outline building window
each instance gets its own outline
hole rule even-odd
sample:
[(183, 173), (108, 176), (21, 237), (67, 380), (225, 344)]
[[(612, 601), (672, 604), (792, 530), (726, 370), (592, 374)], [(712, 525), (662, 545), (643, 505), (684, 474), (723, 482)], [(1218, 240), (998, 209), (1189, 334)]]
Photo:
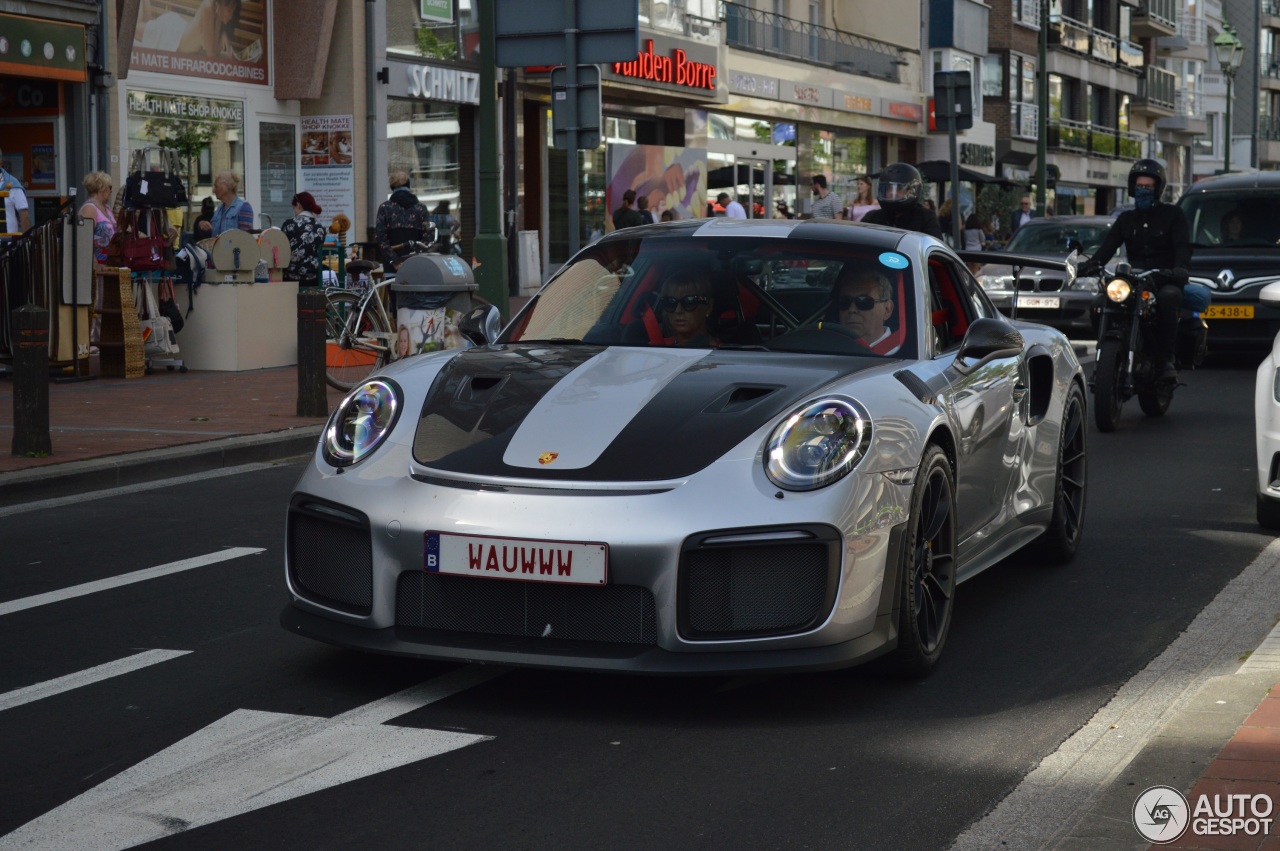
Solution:
[(430, 209), (444, 199), (450, 202), (452, 214), (461, 219), (460, 205), (461, 197), (460, 186), (459, 145), (460, 124), (457, 107), (448, 103), (392, 98), (388, 98), (388, 171), (403, 171), (409, 174), (412, 188), (420, 201)]
[(981, 74), (981, 93), (983, 97), (1002, 97), (1004, 93), (1004, 85), (1002, 61), (1002, 57), (997, 54), (989, 54), (982, 57)]
[[(232, 171), (241, 176), (240, 194), (248, 195), (244, 167), (244, 102), (239, 100), (225, 100), (132, 89), (127, 92), (127, 130), (129, 151), (150, 146), (171, 146), (179, 148), (189, 145), (196, 152), (185, 168), (195, 172), (196, 184), (188, 193), (197, 208), (201, 197), (212, 194), (212, 178), (220, 171)], [(124, 164), (127, 171), (129, 161), (125, 158)]]

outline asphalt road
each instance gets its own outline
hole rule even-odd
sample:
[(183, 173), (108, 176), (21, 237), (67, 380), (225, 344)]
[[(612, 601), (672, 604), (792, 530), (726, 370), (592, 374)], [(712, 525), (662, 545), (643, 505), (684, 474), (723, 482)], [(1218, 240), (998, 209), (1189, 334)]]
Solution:
[[(1236, 363), (1188, 374), (1166, 418), (1150, 421), (1130, 402), (1116, 433), (1090, 432), (1090, 486), (1085, 541), (1074, 564), (1052, 570), (1014, 557), (962, 586), (947, 655), (930, 679), (907, 683), (885, 679), (873, 670), (758, 678), (645, 678), (474, 668), (358, 655), (291, 636), (279, 628), (285, 503), (299, 469), (293, 464), (0, 516), (0, 847), (125, 847), (172, 830), (154, 848), (905, 848), (946, 848), (1176, 637), (1204, 605), (1272, 540), (1253, 525), (1252, 367)], [(54, 600), (38, 596), (174, 563), (168, 574)], [(87, 682), (86, 670), (133, 658), (137, 669)], [(228, 549), (259, 550), (193, 566), (188, 560)], [(428, 688), (382, 700), (426, 681)]]

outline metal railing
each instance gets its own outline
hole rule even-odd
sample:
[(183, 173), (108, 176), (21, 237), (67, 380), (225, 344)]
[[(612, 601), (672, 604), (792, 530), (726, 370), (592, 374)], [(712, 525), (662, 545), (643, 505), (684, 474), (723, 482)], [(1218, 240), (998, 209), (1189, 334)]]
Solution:
[(1048, 126), (1047, 146), (1051, 149), (1067, 152), (1087, 154), (1111, 158), (1136, 159), (1140, 157), (1144, 137), (1140, 134), (1069, 119), (1051, 119)]
[(1118, 49), (1119, 64), (1136, 70), (1143, 68), (1145, 64), (1145, 56), (1141, 47), (1131, 42), (1120, 40)]
[(1180, 117), (1196, 119), (1201, 119), (1205, 117), (1202, 99), (1196, 92), (1177, 91), (1175, 102), (1175, 114)]
[(1201, 16), (1183, 16), (1178, 19), (1178, 35), (1192, 45), (1199, 46), (1204, 46), (1208, 44), (1208, 27), (1206, 19)]
[(1140, 102), (1172, 110), (1176, 109), (1177, 87), (1177, 75), (1169, 71), (1158, 67), (1150, 66), (1145, 69), (1145, 73), (1139, 80), (1139, 88), (1137, 97)]
[(1014, 135), (1024, 138), (1036, 139), (1038, 132), (1038, 118), (1039, 108), (1037, 104), (1017, 101), (1011, 101), (1011, 127)]
[(1084, 55), (1089, 54), (1090, 33), (1091, 27), (1085, 23), (1060, 15), (1053, 15), (1050, 19), (1050, 29), (1049, 36), (1050, 42), (1077, 53)]
[(1260, 116), (1258, 133), (1260, 138), (1269, 141), (1280, 141), (1280, 117), (1268, 116)]
[(1172, 28), (1176, 27), (1178, 17), (1177, 12), (1180, 4), (1175, 0), (1140, 0), (1138, 14)]
[(742, 4), (725, 2), (721, 7), (725, 23), (725, 42), (732, 47), (770, 55), (821, 64), (848, 72), (894, 81), (899, 81), (899, 67), (905, 64), (901, 48), (883, 42), (767, 12), (758, 11)]
[(1139, 45), (1119, 38), (1116, 34), (1093, 27), (1086, 23), (1063, 15), (1051, 15), (1049, 26), (1049, 43), (1074, 53), (1114, 65), (1138, 71), (1146, 64), (1142, 49)]
[(1261, 5), (1261, 12), (1263, 15), (1276, 16), (1280, 16), (1280, 2), (1277, 0), (1262, 0)]
[(1280, 57), (1275, 54), (1262, 54), (1260, 57), (1260, 72), (1263, 77), (1276, 79), (1280, 77)]

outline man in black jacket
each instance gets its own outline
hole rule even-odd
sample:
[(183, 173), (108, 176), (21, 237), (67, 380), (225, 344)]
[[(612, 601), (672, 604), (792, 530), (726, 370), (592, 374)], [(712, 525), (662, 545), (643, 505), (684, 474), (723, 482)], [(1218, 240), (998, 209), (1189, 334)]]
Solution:
[(942, 233), (938, 217), (935, 212), (922, 206), (923, 181), (919, 172), (914, 166), (906, 163), (893, 163), (880, 172), (877, 190), (878, 209), (873, 209), (863, 217), (862, 222), (883, 225), (920, 232), (942, 240)]
[(1176, 380), (1177, 372), (1174, 358), (1178, 319), (1191, 256), (1190, 228), (1180, 207), (1159, 200), (1167, 183), (1164, 167), (1155, 159), (1141, 159), (1134, 163), (1129, 174), (1128, 187), (1136, 206), (1118, 216), (1101, 245), (1091, 258), (1077, 269), (1081, 276), (1096, 276), (1123, 243), (1132, 266), (1139, 270), (1168, 270), (1162, 277), (1156, 295), (1159, 355), (1162, 362), (1161, 379)]

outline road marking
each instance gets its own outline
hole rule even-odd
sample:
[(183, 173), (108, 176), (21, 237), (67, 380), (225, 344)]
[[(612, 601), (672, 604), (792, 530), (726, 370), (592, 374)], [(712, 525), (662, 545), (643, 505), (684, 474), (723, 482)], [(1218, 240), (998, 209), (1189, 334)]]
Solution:
[(159, 488), (269, 469), (299, 460), (309, 456), (297, 456), (275, 462), (259, 462), (193, 473), (175, 477), (93, 491), (61, 497), (54, 497), (0, 508), (0, 518), (33, 511), (50, 509), (84, 502), (154, 490)]
[(0, 712), (9, 709), (141, 669), (189, 654), (192, 651), (160, 650), (151, 650), (48, 681), (19, 689), (0, 695)]
[[(994, 809), (959, 835), (949, 851), (976, 851), (1005, 846), (1022, 848), (1101, 847), (1099, 825), (1084, 822), (1103, 795), (1157, 733), (1187, 705), (1210, 679), (1237, 672), (1242, 656), (1260, 645), (1271, 630), (1280, 602), (1280, 539), (1274, 540), (1202, 610), (1179, 637), (1128, 682), (1084, 726), (1048, 756)], [(1136, 797), (1141, 790), (1125, 790)]]
[(0, 603), (0, 616), (106, 590), (253, 554), (264, 552), (265, 548), (236, 547), (216, 552), (79, 585), (52, 592)]
[(384, 725), (386, 721), (505, 674), (505, 668), (466, 666), (330, 719), (240, 709), (0, 839), (0, 849), (74, 849), (93, 851), (128, 848), (488, 740), (491, 736)]

